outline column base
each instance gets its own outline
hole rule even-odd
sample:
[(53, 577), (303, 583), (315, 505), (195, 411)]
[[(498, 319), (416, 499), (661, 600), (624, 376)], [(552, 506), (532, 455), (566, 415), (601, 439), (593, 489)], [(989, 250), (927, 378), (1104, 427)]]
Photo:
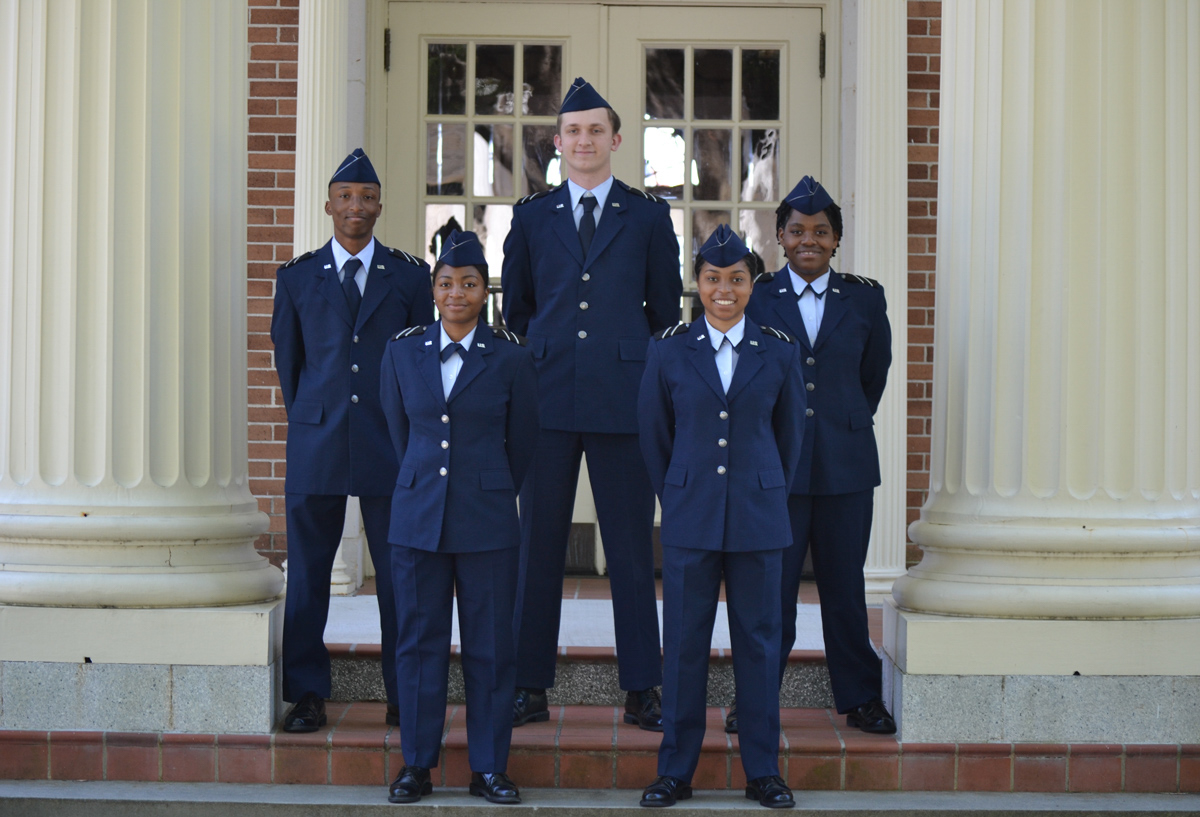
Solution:
[(890, 598), (884, 605), (884, 696), (896, 716), (902, 741), (930, 743), (1019, 742), (1050, 743), (1192, 743), (1200, 732), (1200, 654), (1191, 646), (1200, 643), (1200, 618), (1126, 621), (997, 619), (941, 616), (900, 610)]
[(207, 733), (270, 733), (282, 710), (279, 655), (282, 635), (283, 599), (258, 604), (222, 607), (153, 609), (95, 609), (0, 606), (0, 728), (23, 730), (167, 731)]

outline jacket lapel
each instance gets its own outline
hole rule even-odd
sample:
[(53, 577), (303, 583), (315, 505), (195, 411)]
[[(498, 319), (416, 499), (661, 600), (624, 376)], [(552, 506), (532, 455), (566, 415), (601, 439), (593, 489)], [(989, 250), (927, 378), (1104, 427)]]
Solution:
[(737, 360), (727, 395), (727, 401), (732, 402), (740, 391), (744, 388), (763, 366), (761, 355), (764, 350), (764, 336), (759, 327), (746, 320), (743, 339), (739, 347)]
[(777, 274), (771, 284), (775, 288), (771, 295), (774, 299), (774, 312), (779, 318), (782, 328), (795, 337), (806, 351), (812, 351), (808, 338), (808, 334), (798, 308), (797, 297), (792, 286), (791, 277), (787, 265)]
[(436, 404), (445, 409), (446, 403), (441, 375), (440, 342), (441, 322), (437, 321), (426, 330), (426, 338), (422, 345), (418, 365), (424, 380), (434, 396)]
[(551, 205), (548, 212), (552, 223), (552, 229), (566, 248), (572, 257), (581, 266), (585, 263), (576, 225), (572, 216), (570, 192), (565, 181), (551, 197)]
[(814, 350), (819, 349), (833, 332), (846, 314), (849, 308), (847, 300), (849, 296), (844, 280), (838, 274), (831, 272), (829, 283), (825, 296), (825, 307), (817, 337), (814, 346)]
[(318, 259), (322, 279), (318, 284), (318, 289), (322, 296), (329, 302), (335, 313), (339, 315), (350, 327), (354, 329), (354, 324), (346, 298), (341, 286), (331, 247), (332, 240), (318, 251)]
[(380, 305), (386, 297), (388, 289), (392, 287), (390, 279), (393, 273), (385, 259), (389, 257), (385, 247), (374, 239), (374, 252), (372, 260), (372, 269), (368, 272), (366, 285), (357, 320), (357, 328), (363, 326), (373, 313)]
[(628, 211), (627, 200), (627, 192), (614, 179), (598, 223), (596, 232), (590, 246), (588, 255), (584, 262), (585, 269), (592, 263), (615, 238), (624, 226), (624, 217)]
[(709, 337), (707, 323), (702, 318), (693, 322), (689, 331), (688, 344), (692, 363), (703, 379), (723, 402), (727, 404), (726, 395), (721, 383), (720, 376), (715, 363), (715, 354)]
[(477, 325), (476, 330), (471, 342), (471, 347), (463, 357), (463, 363), (450, 394), (447, 403), (453, 402), (472, 381), (487, 368), (485, 356), (492, 353), (492, 334), (489, 327), (482, 322)]

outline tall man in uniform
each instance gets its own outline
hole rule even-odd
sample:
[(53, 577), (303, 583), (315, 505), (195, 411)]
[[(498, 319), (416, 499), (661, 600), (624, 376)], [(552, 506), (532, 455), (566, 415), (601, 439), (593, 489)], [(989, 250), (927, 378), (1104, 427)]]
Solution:
[[(796, 602), (806, 551), (811, 551), (821, 610), (826, 654), (837, 711), (847, 716), (847, 725), (874, 733), (895, 733), (895, 722), (882, 701), (881, 661), (869, 640), (863, 571), (868, 549), (873, 510), (873, 490), (881, 481), (873, 418), (883, 394), (892, 357), (891, 334), (883, 288), (871, 278), (834, 272), (830, 264), (842, 237), (841, 209), (818, 182), (806, 175), (777, 208), (777, 237), (788, 263), (780, 272), (761, 276), (756, 283), (746, 313), (754, 320), (783, 328), (797, 338), (808, 400), (806, 429), (799, 466), (788, 501), (794, 543), (784, 552), (782, 585), (783, 627), (780, 660), (781, 675), (795, 640)], [(727, 720), (727, 731), (736, 731), (736, 720)]]
[(520, 494), (523, 545), (518, 602), (518, 651), (514, 725), (549, 719), (546, 690), (554, 684), (565, 558), (581, 456), (585, 452), (611, 582), (620, 686), (627, 692), (625, 721), (653, 731), (661, 731), (661, 660), (652, 551), (654, 496), (639, 448), (636, 403), (650, 335), (679, 321), (682, 288), (678, 245), (666, 202), (613, 178), (610, 159), (621, 143), (619, 116), (589, 83), (578, 77), (560, 107), (555, 143), (566, 167), (567, 183), (517, 202), (505, 244), (502, 275), (504, 315), (508, 328), (527, 337), (538, 367), (541, 431), (534, 463)]
[(382, 634), (382, 667), (388, 700), (387, 723), (398, 724), (395, 655), (397, 632), (388, 533), (391, 499), (398, 468), (379, 397), (380, 363), (386, 344), (395, 333), (407, 327), (433, 323), (428, 265), (404, 252), (384, 246), (373, 238), (373, 228), (382, 210), (380, 182), (367, 156), (359, 149), (349, 155), (330, 180), (325, 212), (333, 218), (333, 240), (292, 260), (278, 270), (271, 335), (275, 348), (275, 361), (288, 418), (286, 497), (288, 567), (282, 655), (284, 700), (295, 703), (283, 720), (286, 732), (313, 732), (326, 722), (324, 699), (330, 695), (330, 660), (323, 639), (328, 613), (331, 573), (344, 522), (347, 496), (358, 496), (368, 543), (375, 569)]

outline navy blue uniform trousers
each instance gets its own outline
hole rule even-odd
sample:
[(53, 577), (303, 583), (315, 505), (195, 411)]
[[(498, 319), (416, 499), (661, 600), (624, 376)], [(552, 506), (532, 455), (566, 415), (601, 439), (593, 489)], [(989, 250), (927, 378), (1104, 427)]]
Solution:
[[(329, 579), (344, 525), (347, 496), (286, 493), (286, 519), (289, 538), (304, 545), (288, 547), (287, 590), (282, 654), (284, 687), (283, 700), (294, 702), (310, 692), (327, 699), (331, 693), (331, 666), (323, 635), (327, 623), (330, 595)], [(377, 599), (382, 630), (382, 670), (389, 703), (396, 703), (395, 647), (397, 632), (393, 614), (394, 604), (391, 564), (391, 546), (388, 541), (391, 496), (359, 497), (368, 546), (376, 572)]]
[[(784, 613), (783, 622), (780, 679), (796, 637), (795, 607), (806, 551), (811, 548), (814, 574), (819, 594), (826, 656), (837, 710), (844, 713), (882, 695), (882, 662), (870, 643), (863, 577), (873, 515), (873, 488), (853, 493), (833, 495), (789, 495), (788, 504), (794, 543), (784, 551), (782, 593), (782, 609), (793, 611), (791, 616)], [(738, 713), (743, 706), (739, 682)]]
[(452, 602), (457, 596), (462, 663), (465, 684), (468, 755), (471, 770), (483, 773), (506, 773), (512, 729), (512, 706), (515, 672), (513, 620), (519, 548), (454, 553), (432, 552), (396, 545), (393, 555), (393, 574), (398, 599), (397, 618), (401, 635), (396, 651), (401, 742), (405, 764), (429, 768), (437, 767), (444, 729), (452, 622)]
[(581, 457), (585, 451), (611, 586), (620, 687), (625, 690), (641, 690), (659, 685), (662, 681), (652, 539), (655, 496), (644, 465), (637, 434), (583, 433), (543, 429), (539, 435), (534, 463), (525, 480), (520, 493), (522, 539), (518, 621), (518, 665), (517, 686), (541, 689), (554, 686), (565, 562)]
[(777, 598), (784, 550), (735, 552), (663, 547), (663, 736), (658, 759), (658, 773), (690, 782), (698, 763), (705, 733), (708, 668), (713, 629), (722, 580), (724, 576), (735, 682), (738, 691), (739, 749), (747, 780), (779, 774), (778, 758), (780, 734), (778, 652), (780, 628), (780, 607), (766, 600)]

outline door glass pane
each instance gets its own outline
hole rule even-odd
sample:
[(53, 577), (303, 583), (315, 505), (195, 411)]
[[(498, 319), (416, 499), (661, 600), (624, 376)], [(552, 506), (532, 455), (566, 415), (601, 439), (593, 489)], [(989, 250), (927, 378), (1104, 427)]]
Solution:
[(645, 128), (644, 133), (644, 152), (645, 172), (644, 189), (648, 192), (667, 198), (682, 198), (683, 192), (685, 153), (684, 130), (674, 128)]
[(727, 201), (732, 199), (731, 179), (732, 175), (732, 129), (698, 129), (693, 131), (693, 152), (692, 165), (693, 199), (708, 201)]
[(684, 115), (684, 49), (647, 48), (645, 52), (646, 83), (645, 98), (645, 116), (650, 119), (682, 119)]
[(547, 190), (560, 182), (560, 161), (553, 140), (556, 129), (554, 125), (546, 125), (540, 126), (524, 125), (522, 129), (523, 139), (523, 180), (520, 195), (526, 195)]
[(688, 263), (689, 269), (694, 270), (694, 260), (700, 249), (720, 224), (731, 224), (731, 213), (726, 210), (712, 210), (692, 209), (692, 235), (691, 258)]
[(702, 49), (697, 48), (694, 52), (694, 119), (732, 119), (732, 70), (733, 64), (732, 49)]
[(438, 115), (460, 115), (465, 113), (466, 105), (466, 45), (430, 43), (428, 47), (428, 70), (427, 113)]
[(775, 271), (783, 267), (776, 236), (775, 223), (776, 217), (774, 211), (769, 209), (744, 209), (740, 212), (738, 228), (748, 248), (757, 253), (763, 261), (765, 271)]
[(427, 128), (427, 167), (426, 190), (429, 195), (462, 195), (464, 191), (465, 174), (466, 124), (428, 123)]
[(741, 134), (741, 151), (742, 157), (741, 180), (741, 201), (777, 201), (781, 198), (779, 190), (778, 176), (779, 168), (779, 133), (777, 129), (743, 130)]
[(513, 99), (514, 49), (513, 45), (478, 45), (476, 49), (475, 110), (477, 115), (487, 115), (512, 112)]
[(742, 73), (741, 82), (742, 118), (754, 120), (775, 120), (779, 118), (780, 53), (777, 49), (755, 49), (745, 48), (742, 52)]
[(465, 212), (465, 204), (428, 204), (425, 209), (425, 233), (424, 258), (432, 266), (441, 252), (444, 242), (454, 230), (464, 230)]
[(509, 196), (513, 194), (513, 125), (505, 124), (492, 125), (488, 124), (478, 124), (474, 128), (473, 163), (474, 182), (472, 188), (476, 196)]
[(503, 243), (509, 231), (512, 217), (512, 205), (489, 204), (487, 205), (476, 205), (473, 209), (473, 229), (477, 234), (484, 250), (484, 254), (489, 266), (489, 276), (498, 282), (503, 260)]
[(523, 50), (524, 113), (532, 115), (556, 115), (563, 95), (562, 84), (562, 48), (558, 45), (524, 45)]

